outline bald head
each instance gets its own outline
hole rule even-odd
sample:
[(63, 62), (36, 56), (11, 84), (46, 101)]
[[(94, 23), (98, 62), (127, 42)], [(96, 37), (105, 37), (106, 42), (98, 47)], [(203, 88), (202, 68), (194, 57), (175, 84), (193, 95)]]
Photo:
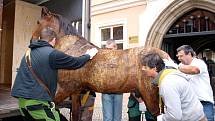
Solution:
[(48, 27), (44, 28), (43, 28), (40, 34), (41, 39), (44, 40), (48, 41), (48, 42), (53, 40), (55, 38), (56, 40), (57, 36), (57, 35), (52, 28)]
[(115, 40), (111, 39), (108, 39), (106, 43), (106, 46), (104, 47), (111, 49), (117, 49), (117, 43), (116, 45)]

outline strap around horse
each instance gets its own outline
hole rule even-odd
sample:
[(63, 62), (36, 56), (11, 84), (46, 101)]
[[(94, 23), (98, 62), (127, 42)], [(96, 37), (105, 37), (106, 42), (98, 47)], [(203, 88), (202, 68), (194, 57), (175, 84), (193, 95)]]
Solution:
[(90, 91), (86, 91), (88, 92), (85, 94), (83, 94), (83, 96), (81, 100), (81, 104), (83, 107), (86, 103), (89, 97)]
[(51, 98), (52, 98), (52, 96), (50, 91), (46, 84), (43, 82), (45, 81), (43, 81), (37, 76), (32, 67), (31, 62), (30, 54), (31, 50), (29, 47), (28, 50), (26, 52), (25, 56), (27, 65), (29, 69), (32, 74), (32, 76), (33, 76), (36, 81), (37, 79), (37, 81), (48, 93)]

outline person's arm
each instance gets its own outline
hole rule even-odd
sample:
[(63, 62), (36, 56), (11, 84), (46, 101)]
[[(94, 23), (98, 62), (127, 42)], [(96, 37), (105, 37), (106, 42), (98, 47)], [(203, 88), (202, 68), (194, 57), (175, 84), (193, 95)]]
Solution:
[(173, 68), (178, 69), (178, 64), (173, 61), (170, 57), (169, 55), (168, 58), (164, 58), (163, 60), (165, 64), (166, 69), (167, 68), (171, 68), (169, 67)]
[(198, 67), (189, 65), (180, 65), (178, 68), (180, 71), (186, 74), (194, 74), (192, 75), (196, 74), (199, 74), (200, 73), (200, 69)]
[[(136, 93), (131, 93), (132, 96), (138, 101), (139, 105), (139, 111), (144, 112), (146, 112), (147, 111), (146, 106), (144, 102), (141, 97), (140, 97), (138, 93), (140, 92), (134, 92)], [(136, 96), (137, 93), (138, 96)]]
[(143, 102), (142, 98), (140, 97), (136, 97), (135, 93), (133, 91), (131, 94), (139, 103)]
[(77, 57), (70, 56), (60, 51), (55, 50), (50, 54), (49, 59), (49, 63), (51, 67), (51, 68), (56, 69), (77, 69), (81, 67), (89, 60), (90, 60), (90, 55), (87, 54)]

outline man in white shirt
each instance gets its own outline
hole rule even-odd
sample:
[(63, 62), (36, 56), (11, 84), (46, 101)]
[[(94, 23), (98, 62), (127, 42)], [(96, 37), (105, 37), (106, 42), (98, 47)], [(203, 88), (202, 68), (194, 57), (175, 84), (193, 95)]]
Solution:
[(154, 84), (159, 87), (159, 95), (161, 96), (166, 107), (166, 111), (165, 114), (162, 114), (157, 117), (157, 121), (206, 121), (205, 115), (204, 114), (202, 105), (193, 91), (193, 90), (186, 78), (185, 74), (181, 73), (182, 72), (175, 70), (177, 69), (165, 69), (165, 65), (163, 61), (159, 55), (155, 53), (151, 53), (146, 55), (142, 54), (140, 54), (140, 59), (144, 76), (152, 77), (154, 78), (153, 83)]
[(204, 113), (205, 113), (208, 120), (209, 121), (214, 121), (214, 114), (213, 105), (214, 103), (213, 98), (213, 94), (212, 89), (210, 84), (210, 80), (206, 63), (202, 60), (195, 57), (195, 53), (191, 46), (187, 45), (181, 45), (177, 50), (177, 56), (179, 61), (181, 62), (178, 69), (182, 72), (186, 74), (190, 78), (189, 81), (191, 86), (194, 90), (195, 91), (198, 98), (202, 104), (204, 109)]

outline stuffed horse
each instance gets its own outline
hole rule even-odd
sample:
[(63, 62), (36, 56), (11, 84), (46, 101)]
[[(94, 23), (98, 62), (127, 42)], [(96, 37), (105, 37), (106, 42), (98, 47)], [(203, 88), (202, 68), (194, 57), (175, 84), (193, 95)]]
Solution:
[(80, 113), (79, 115), (80, 101), (80, 92), (84, 90), (91, 90), (96, 92), (105, 93), (125, 93), (135, 91), (139, 92), (147, 107), (150, 112), (155, 116), (156, 116), (160, 113), (158, 101), (158, 88), (152, 85), (150, 79), (145, 77), (142, 72), (139, 58), (139, 54), (145, 54), (155, 52), (159, 54), (163, 58), (165, 58), (166, 53), (160, 49), (154, 48), (147, 48), (141, 47), (124, 50), (116, 50), (100, 49), (79, 35), (76, 31), (64, 18), (59, 15), (43, 10), (42, 13), (41, 19), (38, 23), (38, 27), (34, 32), (32, 38), (38, 38), (40, 30), (45, 27), (50, 27), (54, 29), (60, 39), (56, 45), (56, 49), (57, 49), (69, 55), (74, 56), (79, 56), (85, 54), (86, 50), (94, 47), (98, 48), (99, 51), (96, 56), (85, 65), (81, 68), (76, 70), (58, 70), (58, 90), (55, 99), (56, 104), (57, 103), (61, 102), (66, 98), (72, 95), (72, 115), (73, 121), (79, 121)]

